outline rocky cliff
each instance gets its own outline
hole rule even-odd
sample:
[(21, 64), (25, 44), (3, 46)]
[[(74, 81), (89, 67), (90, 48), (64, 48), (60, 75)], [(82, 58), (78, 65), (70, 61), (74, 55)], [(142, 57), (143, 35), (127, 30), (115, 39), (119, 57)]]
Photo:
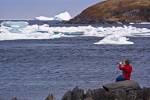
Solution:
[(101, 2), (90, 7), (86, 9), (77, 16), (71, 20), (69, 21), (72, 23), (102, 23), (109, 22), (107, 23), (116, 22), (146, 22), (150, 22), (150, 0), (107, 0), (102, 2)]

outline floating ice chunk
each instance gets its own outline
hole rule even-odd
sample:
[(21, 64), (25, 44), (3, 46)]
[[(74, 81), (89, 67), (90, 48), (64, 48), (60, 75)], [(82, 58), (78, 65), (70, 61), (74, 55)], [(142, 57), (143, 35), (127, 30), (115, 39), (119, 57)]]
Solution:
[(36, 29), (37, 31), (39, 26), (37, 25), (31, 25), (26, 27), (18, 30), (22, 31), (20, 32), (25, 34), (26, 33), (32, 33), (36, 32)]
[(103, 39), (98, 42), (94, 43), (95, 44), (115, 44), (119, 45), (130, 44), (135, 44), (133, 42), (129, 41), (128, 42), (129, 38), (117, 35), (110, 35), (105, 37), (103, 38), (105, 39)]
[(49, 25), (45, 24), (43, 25), (34, 25), (28, 26), (22, 29), (20, 29), (21, 33), (34, 33), (38, 32), (43, 33), (52, 33), (52, 31), (50, 29)]
[(60, 33), (66, 36), (81, 36), (85, 34), (82, 32), (54, 32), (54, 35), (56, 35)]
[(24, 34), (20, 33), (0, 33), (0, 41), (5, 40), (14, 40), (27, 39), (50, 39), (50, 35), (52, 34), (44, 33), (28, 33)]
[(59, 34), (54, 34), (50, 36), (50, 39), (61, 38), (61, 37), (65, 37), (65, 35), (61, 33), (57, 33)]
[(150, 22), (142, 22), (139, 24), (150, 24)]
[(23, 28), (27, 26), (28, 26), (28, 22), (22, 21), (5, 21), (1, 23), (1, 26), (9, 27), (18, 29), (19, 28)]
[(21, 32), (20, 29), (23, 28), (27, 27), (28, 26), (28, 22), (22, 21), (5, 21), (1, 23), (2, 32), (7, 33), (5, 32), (17, 33)]
[(128, 23), (132, 25), (132, 24), (136, 24), (134, 23)]
[(43, 16), (35, 17), (36, 20), (47, 21), (68, 21), (72, 18), (70, 14), (68, 12), (65, 12), (61, 13), (57, 15), (56, 15), (53, 17), (49, 17)]
[(35, 17), (36, 20), (49, 21), (51, 21), (55, 19), (51, 17), (39, 16), (40, 17)]
[(140, 23), (128, 23), (131, 24), (150, 24), (150, 22), (142, 22)]
[(64, 21), (68, 21), (72, 18), (70, 14), (68, 12), (64, 12), (59, 14), (54, 17), (56, 21), (57, 20)]
[(0, 29), (0, 33), (9, 33), (9, 28), (7, 28), (3, 26), (1, 26)]

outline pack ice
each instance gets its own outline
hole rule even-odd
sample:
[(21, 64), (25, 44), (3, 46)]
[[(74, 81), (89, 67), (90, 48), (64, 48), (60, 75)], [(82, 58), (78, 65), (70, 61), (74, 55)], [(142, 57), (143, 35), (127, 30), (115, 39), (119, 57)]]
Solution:
[(91, 36), (100, 37), (104, 37), (103, 39), (96, 43), (94, 44), (133, 44), (133, 42), (129, 41), (129, 37), (144, 36), (150, 36), (150, 29), (146, 28), (139, 28), (131, 26), (121, 26), (103, 27), (104, 26), (94, 27), (90, 25), (88, 26), (77, 26), (59, 27), (61, 26), (55, 27), (50, 27), (50, 26), (46, 24), (42, 25), (29, 25), (28, 22), (20, 21), (5, 21), (1, 23), (0, 32), (0, 40), (8, 40), (27, 39), (51, 39), (64, 37), (68, 37), (85, 36)]

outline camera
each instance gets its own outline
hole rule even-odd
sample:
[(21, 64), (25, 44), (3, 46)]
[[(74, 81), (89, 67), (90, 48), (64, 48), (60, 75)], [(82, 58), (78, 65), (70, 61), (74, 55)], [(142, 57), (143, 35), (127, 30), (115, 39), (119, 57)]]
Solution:
[(122, 61), (118, 63), (121, 65), (124, 63)]

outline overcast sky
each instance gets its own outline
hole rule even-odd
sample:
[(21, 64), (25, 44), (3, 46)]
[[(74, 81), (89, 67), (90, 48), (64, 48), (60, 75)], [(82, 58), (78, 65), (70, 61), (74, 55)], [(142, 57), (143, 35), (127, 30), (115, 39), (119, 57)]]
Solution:
[(68, 11), (72, 16), (76, 16), (78, 14), (84, 9), (94, 4), (103, 1), (101, 0), (0, 0), (0, 19), (33, 19), (34, 17), (41, 16), (46, 16), (50, 17), (60, 13), (64, 11)]

